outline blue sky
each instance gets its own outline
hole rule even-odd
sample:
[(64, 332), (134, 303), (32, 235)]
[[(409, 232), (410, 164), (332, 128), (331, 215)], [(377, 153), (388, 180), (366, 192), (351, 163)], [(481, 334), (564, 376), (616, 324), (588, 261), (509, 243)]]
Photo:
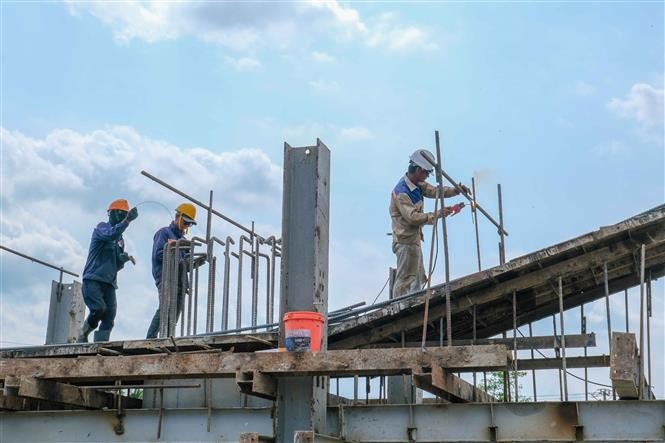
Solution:
[[(102, 218), (108, 201), (122, 195), (134, 201), (152, 199), (173, 207), (179, 200), (138, 174), (144, 168), (204, 199), (211, 187), (216, 193), (215, 205), (242, 222), (256, 221), (266, 234), (280, 232), (281, 165), (284, 140), (295, 146), (313, 144), (318, 136), (332, 149), (330, 307), (372, 300), (385, 281), (388, 266), (392, 265), (387, 209), (389, 193), (405, 168), (409, 153), (418, 147), (433, 148), (433, 130), (440, 130), (446, 171), (467, 184), (477, 175), (479, 202), (496, 215), (496, 183), (503, 186), (509, 259), (613, 223), (664, 202), (663, 107), (663, 2), (589, 3), (73, 3), (1, 3), (2, 242), (28, 253), (81, 270), (91, 227)], [(49, 273), (2, 254), (2, 341), (38, 343), (43, 335)], [(120, 277), (123, 295), (114, 337), (139, 337), (155, 304), (148, 264), (152, 233), (169, 219), (161, 207), (145, 205), (138, 223), (127, 235), (140, 264)], [(453, 277), (475, 271), (473, 229), (468, 212), (450, 221)], [(484, 267), (497, 264), (495, 231), (485, 222), (481, 230)], [(663, 350), (663, 281), (655, 285), (658, 313), (655, 334)]]

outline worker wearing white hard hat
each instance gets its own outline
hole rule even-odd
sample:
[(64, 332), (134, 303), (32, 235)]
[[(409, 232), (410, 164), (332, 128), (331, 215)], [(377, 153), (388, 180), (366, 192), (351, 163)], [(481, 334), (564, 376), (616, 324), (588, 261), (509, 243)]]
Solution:
[[(421, 245), (423, 240), (422, 225), (432, 224), (436, 218), (447, 216), (452, 212), (450, 207), (441, 209), (436, 213), (424, 213), (424, 197), (433, 198), (439, 198), (438, 189), (425, 181), (435, 168), (436, 160), (432, 153), (424, 149), (418, 149), (411, 155), (407, 172), (398, 182), (392, 192), (389, 210), (392, 221), (392, 250), (396, 254), (397, 268), (393, 292), (393, 298), (420, 290), (426, 282)], [(452, 197), (461, 193), (457, 188), (443, 187), (444, 197)], [(461, 189), (470, 194), (469, 188), (460, 184)]]

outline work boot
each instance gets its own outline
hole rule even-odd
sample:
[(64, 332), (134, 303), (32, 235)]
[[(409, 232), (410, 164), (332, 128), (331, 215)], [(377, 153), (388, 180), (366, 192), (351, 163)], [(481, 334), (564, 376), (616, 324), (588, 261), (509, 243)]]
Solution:
[(88, 323), (86, 319), (83, 323), (79, 329), (77, 338), (76, 342), (79, 343), (87, 343), (88, 341), (88, 336), (93, 329)]
[(111, 330), (99, 330), (94, 332), (94, 342), (107, 342), (110, 340), (110, 336)]

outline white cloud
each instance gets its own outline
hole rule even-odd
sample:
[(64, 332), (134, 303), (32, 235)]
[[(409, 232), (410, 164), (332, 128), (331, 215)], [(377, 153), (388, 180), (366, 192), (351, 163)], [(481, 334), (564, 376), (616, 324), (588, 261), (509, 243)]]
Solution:
[(353, 126), (355, 127), (343, 128), (340, 132), (340, 137), (347, 140), (357, 140), (359, 141), (371, 139), (373, 135), (370, 130), (364, 127), (360, 126)]
[(612, 98), (607, 105), (608, 108), (619, 116), (623, 118), (633, 119), (645, 126), (651, 127), (663, 125), (664, 90), (656, 88), (648, 84), (639, 83), (633, 85), (624, 99), (616, 98)]
[(262, 69), (262, 64), (256, 59), (249, 57), (234, 58), (228, 56), (223, 59), (227, 64), (237, 71), (242, 72), (256, 71)]
[(271, 2), (258, 4), (251, 2), (66, 2), (71, 15), (80, 16), (87, 12), (110, 28), (117, 41), (125, 45), (135, 39), (143, 40), (151, 43), (179, 38), (185, 36), (193, 36), (202, 40), (241, 51), (260, 46), (284, 48), (292, 44), (317, 38), (322, 35), (340, 37), (347, 40), (359, 40), (371, 47), (383, 47), (396, 50), (413, 49), (431, 49), (435, 47), (425, 30), (414, 25), (405, 26), (397, 23), (395, 14), (383, 14), (376, 19), (364, 21), (356, 9), (342, 5), (336, 1), (312, 0), (303, 2)]
[(312, 80), (308, 82), (309, 86), (317, 90), (325, 92), (337, 92), (340, 88), (340, 84), (333, 80), (316, 79), (318, 80)]
[(579, 95), (583, 96), (587, 96), (592, 95), (595, 91), (595, 87), (589, 84), (582, 81), (577, 82), (577, 83), (575, 87), (575, 92)]
[(383, 13), (379, 18), (374, 21), (367, 34), (366, 43), (371, 47), (386, 47), (393, 50), (409, 50), (413, 49), (422, 50), (433, 50), (437, 48), (436, 44), (432, 42), (428, 34), (423, 28), (415, 26), (404, 26), (396, 23), (396, 15), (391, 13)]
[(311, 54), (312, 59), (316, 62), (319, 63), (324, 64), (328, 64), (335, 63), (336, 61), (335, 57), (326, 53), (317, 51), (313, 51)]

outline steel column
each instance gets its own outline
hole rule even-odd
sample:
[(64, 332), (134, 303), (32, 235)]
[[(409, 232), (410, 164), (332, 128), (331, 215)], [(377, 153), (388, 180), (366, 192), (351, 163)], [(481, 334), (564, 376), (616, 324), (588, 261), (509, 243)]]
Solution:
[[(280, 326), (279, 345), (285, 346), (285, 330), (283, 326), (284, 313), (295, 311), (314, 311), (326, 315), (328, 300), (329, 201), (330, 195), (330, 151), (318, 138), (316, 146), (294, 148), (284, 143), (284, 168), (280, 310)], [(326, 421), (327, 377), (295, 377), (278, 381), (276, 440), (282, 442), (292, 441), (295, 431), (306, 430), (323, 433)], [(321, 348), (327, 350), (327, 318), (324, 324)]]

